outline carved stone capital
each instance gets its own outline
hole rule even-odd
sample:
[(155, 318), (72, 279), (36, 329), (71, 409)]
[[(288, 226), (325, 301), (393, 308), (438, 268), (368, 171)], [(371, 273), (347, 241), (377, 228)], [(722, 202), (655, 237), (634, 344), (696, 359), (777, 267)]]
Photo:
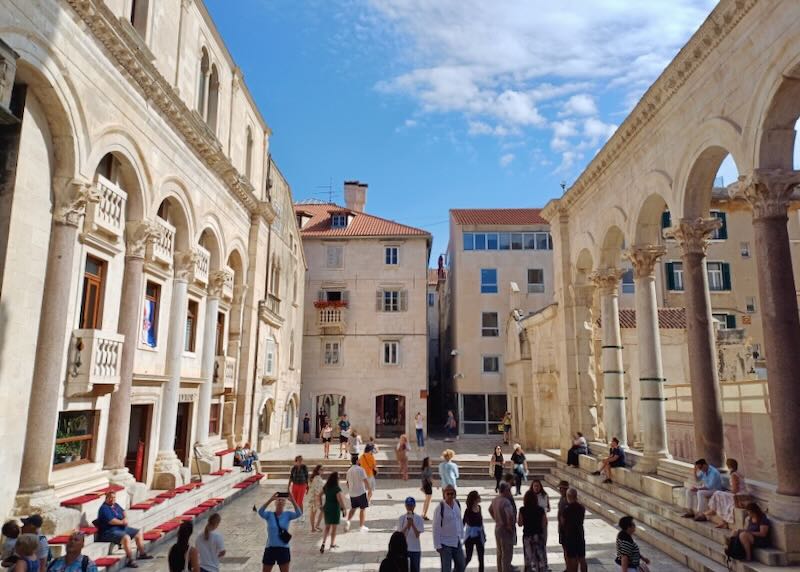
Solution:
[(233, 280), (233, 274), (229, 271), (224, 269), (216, 271), (210, 273), (208, 281), (208, 289), (207, 289), (209, 297), (221, 297), (223, 289), (225, 285), (231, 283)]
[(624, 271), (616, 268), (605, 268), (596, 271), (589, 276), (589, 278), (598, 289), (601, 295), (617, 294)]
[(777, 169), (756, 169), (753, 173), (739, 177), (740, 189), (746, 199), (753, 208), (753, 219), (770, 218), (785, 218), (791, 196), (794, 190), (800, 183), (800, 171)]
[(53, 216), (54, 221), (58, 224), (73, 226), (77, 228), (80, 224), (82, 218), (85, 214), (87, 205), (91, 203), (98, 203), (102, 197), (102, 192), (94, 185), (86, 181), (79, 180), (75, 180), (70, 183), (68, 191), (56, 203)]
[(193, 250), (176, 252), (174, 256), (174, 274), (175, 280), (181, 281), (185, 281), (189, 283), (193, 282), (196, 270), (197, 263), (199, 259), (199, 254)]
[(713, 233), (722, 226), (722, 220), (715, 217), (709, 218), (704, 218), (700, 217), (696, 219), (680, 219), (677, 225), (666, 230), (665, 237), (676, 239), (684, 254), (698, 254), (705, 255), (710, 238)]
[(126, 226), (126, 256), (133, 258), (145, 258), (147, 246), (155, 243), (161, 238), (163, 230), (161, 226), (152, 221), (146, 220), (128, 222)]
[(654, 276), (655, 272), (655, 267), (659, 259), (666, 254), (666, 247), (662, 245), (645, 244), (643, 245), (634, 245), (629, 249), (623, 253), (623, 257), (632, 263), (635, 278), (644, 278)]

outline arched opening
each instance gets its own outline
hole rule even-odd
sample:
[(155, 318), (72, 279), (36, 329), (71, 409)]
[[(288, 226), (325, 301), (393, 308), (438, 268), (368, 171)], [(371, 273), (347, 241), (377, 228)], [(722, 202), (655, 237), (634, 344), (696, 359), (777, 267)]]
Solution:
[(268, 399), (262, 410), (259, 421), (259, 437), (271, 435), (272, 421), (274, 413), (274, 399)]
[(217, 134), (218, 112), (219, 99), (220, 81), (218, 70), (215, 64), (212, 64), (209, 78), (208, 89), (208, 106), (206, 118), (206, 122), (215, 135)]
[(145, 41), (147, 40), (148, 14), (149, 10), (149, 0), (132, 0), (130, 16), (130, 20), (131, 24), (134, 28)]
[(253, 147), (254, 143), (251, 129), (248, 125), (246, 132), (245, 157), (245, 175), (247, 179), (252, 181), (251, 179), (252, 175), (252, 171)]
[(293, 397), (290, 397), (287, 401), (284, 411), (283, 424), (283, 430), (293, 432), (295, 426), (296, 414), (296, 410), (297, 408), (296, 403)]
[(208, 92), (208, 84), (210, 69), (210, 60), (206, 48), (202, 48), (201, 52), (200, 65), (198, 75), (197, 98), (197, 110), (203, 118), (206, 118), (206, 108)]
[(379, 438), (397, 438), (406, 431), (406, 401), (405, 396), (394, 394), (387, 394), (375, 396), (375, 435)]
[(324, 394), (316, 396), (315, 417), (316, 422), (315, 435), (318, 437), (326, 419), (330, 423), (332, 427), (336, 428), (339, 419), (342, 415), (347, 414), (346, 403), (346, 396), (339, 394)]
[(168, 240), (169, 251), (172, 255), (176, 252), (189, 250), (190, 244), (190, 231), (188, 222), (188, 218), (180, 203), (173, 197), (168, 197), (161, 202), (157, 210), (157, 217), (162, 221), (167, 223), (165, 239)]
[(611, 226), (606, 233), (601, 247), (600, 266), (607, 268), (616, 268), (620, 267), (622, 252), (625, 247), (625, 238), (623, 233), (618, 226)]

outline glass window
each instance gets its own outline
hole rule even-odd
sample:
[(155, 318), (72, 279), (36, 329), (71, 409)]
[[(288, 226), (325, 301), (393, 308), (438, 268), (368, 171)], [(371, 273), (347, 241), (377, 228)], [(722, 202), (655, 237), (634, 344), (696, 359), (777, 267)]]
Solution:
[(160, 285), (156, 283), (148, 281), (146, 285), (144, 311), (142, 334), (143, 342), (152, 348), (157, 347), (158, 325), (160, 298)]
[(523, 250), (523, 235), (520, 233), (511, 233), (511, 250)]
[(209, 422), (209, 434), (216, 435), (220, 433), (220, 414), (221, 408), (219, 403), (212, 403), (210, 407)]
[(481, 269), (481, 293), (498, 293), (497, 269)]
[(632, 269), (627, 269), (624, 273), (622, 277), (622, 281), (621, 288), (623, 294), (633, 294), (635, 291), (634, 275)]
[(490, 233), (486, 235), (487, 237), (487, 250), (498, 250), (498, 234), (494, 233)]
[(85, 266), (82, 295), (81, 310), (79, 325), (80, 329), (101, 329), (102, 325), (103, 286), (106, 262), (92, 256), (87, 256)]
[(274, 376), (276, 370), (277, 346), (274, 338), (269, 337), (266, 341), (265, 362), (265, 375), (270, 376)]
[(511, 246), (511, 235), (508, 233), (499, 233), (499, 250), (510, 250)]
[(528, 293), (543, 293), (545, 290), (543, 269), (528, 269), (527, 273)]
[(500, 365), (500, 360), (499, 356), (482, 356), (482, 373), (499, 373)]
[(293, 429), (294, 425), (295, 413), (295, 406), (294, 401), (289, 400), (287, 403), (284, 413), (284, 430), (289, 430)]
[(347, 215), (341, 214), (335, 214), (337, 215), (332, 215), (331, 220), (331, 228), (343, 228), (347, 227), (347, 219), (348, 219)]
[(744, 258), (749, 258), (750, 256), (750, 246), (749, 242), (741, 242), (740, 245), (740, 249), (741, 257)]
[(756, 304), (755, 297), (746, 297), (746, 311), (749, 313), (755, 313), (756, 311)]
[(54, 470), (93, 461), (95, 440), (97, 427), (95, 411), (72, 411), (70, 412), (60, 412), (58, 416), (57, 431), (53, 460)]
[(385, 248), (385, 265), (399, 265), (399, 247), (395, 246), (389, 246)]
[(536, 235), (533, 233), (525, 233), (523, 236), (524, 250), (535, 250), (536, 246)]
[(490, 394), (487, 396), (488, 406), (489, 433), (499, 433), (497, 426), (503, 418), (506, 411), (508, 411), (508, 407), (506, 395), (500, 394)]
[(399, 291), (395, 290), (384, 290), (383, 293), (383, 312), (399, 312)]
[(549, 250), (549, 233), (545, 232), (537, 232), (536, 235), (536, 250)]
[(486, 235), (482, 233), (475, 233), (474, 236), (475, 250), (486, 250)]
[(399, 341), (385, 341), (383, 344), (383, 350), (382, 363), (385, 365), (399, 365)]
[(483, 394), (462, 394), (463, 412), (463, 417), (464, 421), (471, 421), (484, 422), (487, 420), (486, 415), (486, 396)]
[(682, 262), (670, 262), (666, 264), (667, 273), (668, 289), (672, 291), (684, 291), (683, 278)]
[(185, 330), (184, 351), (189, 352), (194, 352), (196, 345), (196, 338), (198, 314), (198, 302), (194, 300), (189, 300), (187, 307), (187, 314), (185, 326)]
[(338, 365), (340, 362), (340, 343), (337, 341), (329, 341), (324, 343), (324, 352), (323, 361), (325, 365)]
[(707, 270), (709, 286), (709, 290), (714, 291), (720, 291), (724, 290), (723, 271), (722, 263), (718, 262), (707, 262)]
[(465, 232), (463, 235), (464, 246), (464, 250), (474, 250), (474, 234)]
[(429, 293), (428, 294), (428, 306), (432, 307), (433, 306), (435, 305), (435, 293), (431, 292)]
[(482, 324), (481, 333), (483, 337), (495, 337), (499, 336), (498, 315), (496, 312), (482, 312)]

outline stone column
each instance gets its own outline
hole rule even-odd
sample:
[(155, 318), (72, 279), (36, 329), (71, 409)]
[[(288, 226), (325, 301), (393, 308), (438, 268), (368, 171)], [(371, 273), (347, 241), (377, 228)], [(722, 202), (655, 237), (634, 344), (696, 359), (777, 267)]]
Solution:
[(636, 309), (636, 324), (638, 340), (640, 396), (640, 413), (644, 445), (643, 456), (635, 466), (635, 470), (641, 472), (656, 472), (658, 459), (671, 458), (668, 449), (665, 406), (663, 392), (663, 386), (666, 381), (663, 370), (655, 278), (655, 267), (661, 257), (665, 255), (666, 247), (658, 245), (635, 245), (624, 254), (630, 260), (633, 266), (635, 282)]
[(198, 256), (194, 251), (177, 252), (174, 257), (174, 276), (170, 310), (168, 339), (166, 350), (166, 374), (168, 378), (162, 390), (159, 432), (159, 446), (155, 466), (153, 489), (172, 489), (183, 480), (182, 475), (183, 462), (176, 457), (174, 447), (181, 376), (181, 365), (184, 348), (188, 298), (188, 283), (193, 280)]
[[(51, 230), (31, 389), (31, 396), (27, 413), (27, 424), (18, 492), (14, 512), (19, 515), (32, 512), (51, 513), (58, 511), (59, 504), (50, 485), (50, 479), (60, 399), (59, 395), (66, 372), (64, 357), (71, 323), (69, 306), (65, 301), (74, 290), (73, 277), (75, 250), (78, 232), (87, 204), (99, 202), (102, 194), (88, 182), (74, 181), (65, 194), (55, 205)], [(20, 415), (25, 412), (6, 412), (12, 415)]]
[(125, 485), (136, 500), (137, 487), (125, 464), (129, 434), (134, 359), (141, 331), (141, 307), (144, 259), (147, 245), (158, 240), (161, 234), (161, 228), (152, 221), (143, 221), (127, 222), (126, 231), (127, 246), (119, 309), (118, 332), (126, 337), (120, 359), (120, 383), (116, 391), (111, 394), (108, 429), (104, 459), (104, 468), (111, 471), (110, 480), (116, 484)]
[(774, 169), (758, 169), (751, 175), (740, 178), (742, 189), (753, 210), (753, 223), (760, 303), (762, 312), (768, 384), (777, 478), (777, 496), (770, 504), (770, 513), (786, 520), (800, 521), (800, 458), (797, 454), (795, 442), (800, 430), (800, 388), (797, 381), (797, 374), (800, 364), (798, 345), (800, 338), (800, 323), (787, 224), (787, 212), (790, 196), (800, 183), (800, 172)]
[(594, 315), (592, 311), (595, 287), (591, 283), (571, 286), (574, 302), (575, 342), (575, 352), (574, 356), (577, 374), (577, 391), (572, 395), (567, 396), (570, 402), (570, 415), (574, 422), (572, 426), (574, 430), (582, 432), (589, 442), (598, 439), (597, 389), (594, 348), (592, 339)]
[(722, 411), (711, 307), (706, 266), (706, 251), (710, 235), (721, 226), (721, 220), (714, 218), (680, 219), (677, 226), (668, 229), (668, 236), (676, 239), (682, 250), (684, 294), (692, 403), (696, 457), (703, 458), (716, 467), (723, 467), (725, 462)]
[(615, 268), (606, 268), (593, 273), (590, 278), (598, 289), (600, 295), (602, 334), (602, 352), (601, 361), (604, 385), (604, 419), (606, 430), (606, 439), (610, 442), (611, 438), (616, 437), (622, 446), (627, 447), (627, 433), (626, 400), (624, 382), (624, 374), (618, 300), (620, 282), (624, 272)]

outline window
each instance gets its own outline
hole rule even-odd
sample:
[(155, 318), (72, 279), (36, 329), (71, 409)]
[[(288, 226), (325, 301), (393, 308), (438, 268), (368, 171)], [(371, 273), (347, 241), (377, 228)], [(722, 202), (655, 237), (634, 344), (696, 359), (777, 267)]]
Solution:
[(520, 233), (511, 233), (511, 250), (523, 250), (523, 235)]
[(482, 373), (499, 373), (500, 361), (500, 356), (482, 356)]
[(347, 215), (341, 214), (335, 214), (331, 216), (331, 228), (347, 228), (347, 219), (348, 219)]
[(741, 257), (744, 258), (749, 258), (750, 256), (750, 246), (749, 242), (741, 242), (740, 245), (740, 249)]
[(149, 346), (154, 348), (157, 346), (160, 297), (160, 292), (161, 288), (159, 284), (149, 281), (146, 284), (143, 318), (142, 338), (144, 343)]
[(552, 238), (549, 232), (537, 232), (536, 235), (536, 250), (552, 250)]
[(499, 233), (499, 250), (510, 250), (511, 246), (511, 235), (508, 233)]
[(633, 294), (635, 291), (634, 275), (632, 269), (626, 269), (622, 276), (621, 289), (623, 294)]
[(666, 210), (662, 212), (661, 221), (661, 228), (663, 229), (667, 229), (671, 227), (671, 215), (670, 211)]
[(382, 364), (384, 365), (399, 365), (399, 341), (383, 341)]
[(325, 302), (340, 302), (347, 303), (349, 300), (348, 291), (344, 290), (319, 290), (318, 293), (318, 300)]
[(399, 247), (395, 246), (386, 246), (385, 249), (385, 265), (399, 265)]
[(226, 315), (220, 311), (217, 316), (216, 327), (216, 342), (215, 347), (216, 351), (215, 355), (220, 356), (225, 356), (224, 345), (224, 338)]
[(103, 284), (105, 276), (106, 262), (92, 256), (87, 256), (85, 266), (82, 295), (81, 312), (79, 323), (79, 328), (84, 329), (101, 329), (102, 321)]
[(200, 69), (198, 79), (198, 93), (197, 110), (204, 119), (206, 116), (206, 107), (210, 66), (210, 62), (207, 50), (203, 47), (201, 54)]
[(736, 316), (732, 314), (722, 313), (713, 313), (712, 316), (713, 318), (721, 323), (720, 329), (736, 329)]
[(189, 352), (194, 352), (196, 345), (196, 334), (198, 314), (198, 302), (194, 300), (189, 300), (187, 307), (187, 312), (185, 326), (185, 330), (184, 351)]
[(284, 430), (292, 430), (294, 426), (295, 412), (295, 404), (293, 400), (288, 400), (284, 413)]
[(544, 276), (543, 269), (527, 269), (527, 282), (528, 284), (527, 289), (528, 293), (542, 293), (545, 291), (544, 282)]
[(327, 246), (326, 252), (327, 268), (335, 269), (339, 269), (343, 268), (343, 246)]
[(57, 431), (53, 461), (54, 469), (58, 469), (89, 462), (94, 460), (94, 450), (97, 427), (97, 417), (94, 411), (72, 411), (70, 412), (60, 412), (58, 416)]
[(486, 250), (486, 235), (483, 233), (475, 233), (474, 236), (475, 250)]
[(481, 293), (498, 293), (497, 269), (481, 269)]
[(435, 293), (431, 292), (429, 292), (428, 295), (428, 306), (433, 307), (435, 304)]
[(667, 289), (671, 291), (684, 291), (683, 279), (682, 262), (668, 262), (666, 265)]
[(482, 337), (495, 337), (499, 336), (498, 314), (495, 312), (482, 312), (482, 320), (481, 333)]
[(275, 377), (276, 373), (277, 351), (277, 345), (273, 337), (269, 337), (266, 341), (264, 375), (270, 377)]
[(339, 365), (340, 361), (340, 342), (336, 341), (325, 341), (323, 347), (323, 361), (324, 365), (332, 366)]
[(290, 334), (289, 362), (289, 369), (295, 369), (295, 333), (293, 329)]
[(217, 122), (219, 99), (219, 93), (220, 85), (219, 74), (216, 65), (212, 64), (208, 85), (209, 92), (208, 95), (208, 101), (206, 117), (206, 122), (212, 131), (216, 136), (217, 128)]
[(403, 290), (388, 289), (390, 290), (379, 290), (377, 294), (377, 299), (376, 310), (384, 312), (394, 312), (407, 311), (406, 292)]
[(709, 287), (709, 291), (727, 291), (731, 290), (730, 270), (729, 264), (721, 262), (707, 262), (707, 271)]
[(149, 0), (132, 0), (130, 21), (132, 25), (142, 38), (146, 40), (147, 20)]
[(468, 233), (464, 232), (463, 235), (464, 249), (465, 251), (474, 250), (474, 237), (472, 233)]
[(248, 180), (251, 179), (252, 173), (252, 163), (253, 147), (254, 143), (253, 140), (252, 131), (248, 125), (246, 132), (245, 159), (245, 175)]
[(220, 434), (220, 415), (221, 407), (219, 403), (212, 403), (210, 407), (209, 424), (209, 434), (216, 435)]
[(498, 250), (498, 233), (490, 233), (486, 235), (486, 240), (487, 250)]
[(721, 211), (711, 211), (710, 213), (711, 217), (720, 219), (722, 222), (722, 226), (714, 231), (710, 238), (713, 240), (727, 240), (727, 230), (726, 213)]
[(746, 297), (746, 309), (747, 313), (755, 313), (756, 311), (756, 304), (755, 297)]
[(752, 354), (754, 359), (759, 359), (761, 356), (761, 349), (760, 344), (756, 343), (753, 343), (751, 347)]

